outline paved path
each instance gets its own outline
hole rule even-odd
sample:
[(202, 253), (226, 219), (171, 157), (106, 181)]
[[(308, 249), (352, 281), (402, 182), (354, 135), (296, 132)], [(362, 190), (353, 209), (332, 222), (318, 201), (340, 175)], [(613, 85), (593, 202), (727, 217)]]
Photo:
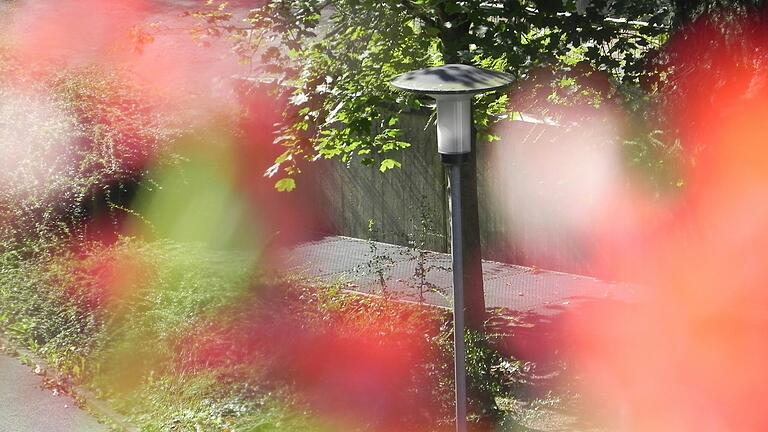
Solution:
[[(327, 282), (346, 281), (348, 288), (361, 292), (372, 293), (381, 292), (380, 276), (383, 276), (388, 291), (407, 300), (421, 301), (420, 295), (426, 303), (446, 307), (450, 305), (451, 274), (450, 270), (451, 262), (450, 255), (436, 252), (422, 252), (404, 247), (340, 236), (329, 236), (322, 239), (300, 245), (290, 253), (290, 265), (292, 270)], [(625, 285), (605, 282), (589, 277), (536, 269), (490, 261), (483, 261), (483, 268), (486, 302), (487, 308), (503, 308), (517, 312), (553, 315), (578, 303), (595, 300), (625, 300), (632, 297), (633, 289)], [(423, 279), (416, 276), (420, 267), (428, 271)]]
[(49, 391), (41, 389), (41, 378), (34, 374), (31, 369), (19, 363), (17, 359), (0, 354), (0, 402), (0, 432), (99, 432), (108, 430), (105, 426), (101, 425), (90, 415), (75, 407), (72, 398), (61, 396), (55, 396)]

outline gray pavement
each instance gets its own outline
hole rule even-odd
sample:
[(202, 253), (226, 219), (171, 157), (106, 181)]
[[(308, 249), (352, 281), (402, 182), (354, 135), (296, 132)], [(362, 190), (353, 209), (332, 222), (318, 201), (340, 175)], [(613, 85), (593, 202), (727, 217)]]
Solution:
[(90, 415), (76, 407), (73, 400), (66, 396), (56, 396), (50, 391), (41, 389), (42, 378), (33, 373), (30, 368), (19, 363), (17, 359), (0, 354), (0, 432), (99, 432), (108, 430), (106, 426), (100, 424)]
[[(366, 293), (378, 294), (385, 290), (401, 299), (425, 302), (436, 306), (447, 307), (451, 305), (451, 259), (449, 254), (415, 250), (400, 246), (340, 236), (330, 236), (297, 246), (289, 254), (289, 271), (332, 283), (342, 281), (348, 289)], [(633, 295), (634, 289), (630, 286), (602, 281), (589, 277), (530, 268), (491, 261), (483, 261), (483, 271), (487, 308), (503, 308), (511, 311), (544, 315), (554, 315), (579, 303), (597, 300), (629, 300)], [(382, 288), (381, 279), (386, 283)]]

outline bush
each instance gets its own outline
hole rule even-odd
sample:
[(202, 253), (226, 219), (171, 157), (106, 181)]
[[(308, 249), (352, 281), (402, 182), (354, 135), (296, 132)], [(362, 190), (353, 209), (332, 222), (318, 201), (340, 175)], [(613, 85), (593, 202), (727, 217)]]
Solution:
[(92, 67), (59, 70), (52, 65), (25, 65), (6, 52), (0, 51), (0, 141), (3, 147), (0, 168), (0, 248), (7, 250), (23, 248), (34, 252), (67, 238), (84, 236), (87, 221), (99, 212), (110, 214), (113, 220), (119, 218), (123, 196), (146, 172), (148, 162), (166, 153), (169, 144), (178, 133), (164, 115), (159, 103), (150, 99), (146, 90), (135, 86), (121, 74)]

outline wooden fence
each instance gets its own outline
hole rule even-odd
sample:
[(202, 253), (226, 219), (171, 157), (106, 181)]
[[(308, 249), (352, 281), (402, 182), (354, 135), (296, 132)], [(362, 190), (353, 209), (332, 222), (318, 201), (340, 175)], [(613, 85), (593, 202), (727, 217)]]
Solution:
[[(404, 245), (415, 242), (418, 247), (439, 252), (448, 252), (450, 248), (449, 211), (445, 172), (436, 149), (436, 129), (434, 125), (427, 125), (428, 116), (424, 114), (407, 114), (400, 118), (405, 140), (413, 145), (394, 157), (403, 163), (401, 168), (382, 173), (378, 171), (378, 164), (367, 168), (355, 160), (347, 166), (336, 161), (323, 161), (315, 166), (312, 182), (314, 205), (334, 234)], [(512, 189), (518, 186), (500, 181), (506, 170), (521, 169), (514, 163), (506, 167), (494, 162), (496, 150), (515, 152), (523, 146), (562, 145), (569, 131), (542, 123), (515, 121), (505, 132), (506, 139), (500, 142), (477, 144), (480, 227), (484, 258), (517, 264), (555, 267), (560, 270), (590, 272), (585, 266), (584, 245), (574, 244), (573, 239), (563, 239), (558, 234), (526, 229), (503, 209), (510, 207), (504, 195), (517, 196)], [(511, 203), (519, 208), (514, 214), (527, 211), (525, 202)], [(526, 213), (525, 221), (535, 220), (539, 215)], [(527, 246), (536, 244), (537, 255), (533, 256)], [(551, 186), (543, 185), (542, 193), (551, 193), (546, 188)]]

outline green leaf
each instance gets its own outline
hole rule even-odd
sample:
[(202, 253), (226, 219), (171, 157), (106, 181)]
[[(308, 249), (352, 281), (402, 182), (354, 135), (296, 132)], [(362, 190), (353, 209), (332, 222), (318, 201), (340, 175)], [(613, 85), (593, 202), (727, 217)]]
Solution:
[(275, 163), (277, 164), (281, 164), (288, 160), (292, 155), (293, 154), (289, 151), (286, 151), (276, 158)]
[(379, 170), (382, 172), (385, 172), (391, 169), (397, 168), (401, 168), (401, 163), (392, 159), (386, 159), (381, 162)]
[(275, 187), (279, 192), (289, 192), (295, 189), (296, 185), (294, 178), (284, 178), (276, 182)]
[(462, 8), (457, 2), (449, 1), (444, 4), (444, 9), (446, 13), (451, 14), (457, 14), (461, 12), (462, 12)]

